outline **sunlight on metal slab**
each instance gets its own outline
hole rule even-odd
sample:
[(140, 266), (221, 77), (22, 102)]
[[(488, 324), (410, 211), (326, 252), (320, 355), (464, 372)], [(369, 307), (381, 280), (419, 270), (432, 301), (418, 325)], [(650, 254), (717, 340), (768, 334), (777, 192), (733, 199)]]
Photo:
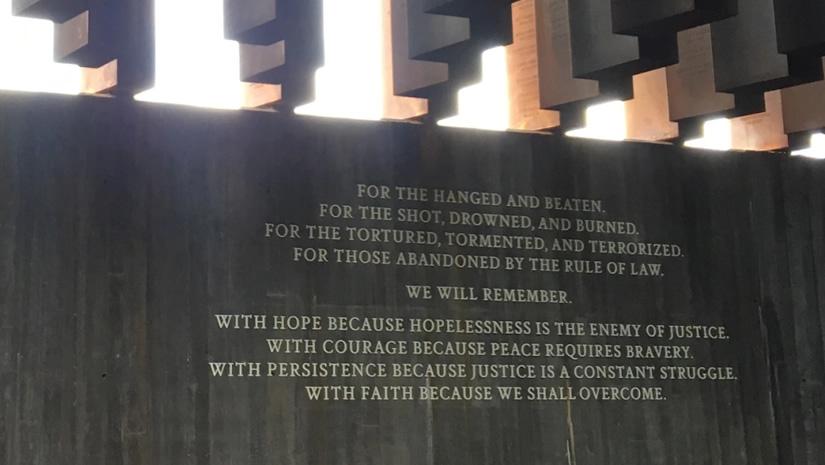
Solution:
[(137, 100), (189, 105), (214, 108), (239, 109), (243, 102), (243, 88), (239, 78), (239, 46), (237, 42), (225, 40), (223, 36), (223, 0), (157, 0), (155, 4), (156, 64), (155, 87), (135, 96)]
[(703, 125), (702, 137), (685, 141), (684, 146), (692, 148), (699, 148), (709, 150), (724, 151), (731, 150), (732, 146), (732, 128), (730, 120), (725, 118), (717, 118), (705, 122)]
[(377, 120), (383, 117), (383, 23), (383, 0), (359, 0), (343, 2), (339, 0), (325, 0), (323, 4), (324, 16), (324, 66), (317, 71), (315, 77), (316, 100), (294, 109), (296, 114), (358, 119)]
[(509, 119), (509, 92), (506, 53), (505, 47), (500, 46), (485, 51), (482, 55), (482, 77), (481, 82), (458, 90), (458, 113), (454, 116), (440, 120), (437, 124), (444, 126), (472, 128), (503, 131), (508, 129)]
[(627, 136), (626, 114), (624, 101), (610, 101), (604, 103), (593, 105), (586, 109), (585, 124), (583, 128), (574, 129), (566, 132), (566, 135), (573, 137), (606, 140), (619, 141), (624, 140)]
[(791, 152), (791, 155), (819, 159), (825, 159), (825, 134), (817, 133), (810, 136), (810, 143), (809, 147)]

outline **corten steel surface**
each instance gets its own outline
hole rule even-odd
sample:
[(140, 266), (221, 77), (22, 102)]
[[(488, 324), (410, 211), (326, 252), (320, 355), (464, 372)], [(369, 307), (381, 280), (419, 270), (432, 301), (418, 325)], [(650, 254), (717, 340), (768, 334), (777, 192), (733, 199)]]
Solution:
[(225, 36), (229, 39), (245, 43), (264, 45), (270, 44), (274, 41), (283, 40), (287, 37), (286, 26), (289, 20), (288, 13), (293, 13), (297, 3), (291, 0), (224, 0), (223, 4), (225, 32)]
[[(455, 114), (458, 102), (456, 92), (462, 87), (457, 83), (481, 79), (481, 50), (471, 47), (471, 20), (467, 18), (425, 13), (423, 0), (406, 0), (398, 3), (406, 6), (406, 29), (407, 59), (443, 66), (428, 68), (425, 74), (412, 80), (400, 77), (406, 81), (402, 95), (428, 99), (428, 119), (434, 120)], [(434, 51), (438, 57), (430, 56)]]
[(776, 21), (778, 50), (783, 53), (799, 56), (809, 55), (817, 57), (825, 55), (825, 2), (817, 0), (783, 0), (774, 2)]
[[(151, 87), (154, 82), (155, 59), (154, 2), (150, 0), (89, 0), (82, 5), (85, 10), (61, 23), (55, 23), (54, 36), (55, 60), (91, 68), (107, 66), (109, 70), (116, 69), (117, 75), (116, 84), (110, 92), (128, 95), (133, 95)], [(116, 59), (117, 64), (110, 63)]]
[(627, 138), (631, 140), (648, 141), (669, 141), (679, 138), (679, 129), (678, 124), (671, 121), (668, 104), (668, 83), (665, 67), (633, 76), (634, 98), (625, 102), (625, 114), (627, 129)]
[(323, 0), (224, 0), (224, 20), (226, 38), (240, 42), (240, 52), (241, 80), (248, 82), (276, 84), (281, 86), (281, 99), (278, 103), (281, 107), (290, 108), (314, 100), (314, 74), (323, 64)]
[[(817, 131), (825, 128), (825, 81), (818, 81), (797, 86), (781, 89), (782, 110), (786, 132), (790, 134), (796, 134)], [(808, 142), (804, 140), (803, 144)]]
[(271, 84), (249, 83), (242, 83), (243, 101), (243, 108), (258, 109), (270, 108), (276, 105), (282, 98), (280, 86)]
[(447, 79), (435, 82), (428, 86), (408, 90), (404, 95), (428, 98), (428, 118), (435, 120), (454, 115), (457, 111), (457, 90), (481, 80), (481, 53), (488, 49), (512, 43), (512, 20), (511, 1), (486, 0), (474, 3), (471, 8), (458, 8), (449, 15), (433, 12), (430, 4), (425, 0), (407, 0), (407, 43), (410, 59), (444, 63), (448, 65)]
[(598, 81), (574, 78), (572, 68), (572, 53), (570, 43), (570, 29), (568, 4), (567, 0), (536, 0), (536, 6), (539, 95), (541, 108), (560, 110), (564, 114), (560, 124), (568, 126), (580, 126), (584, 117), (585, 108), (590, 104), (600, 100), (617, 97), (626, 98), (632, 95), (632, 86), (620, 90), (614, 95), (601, 88)]
[(774, 0), (739, 0), (738, 15), (711, 24), (711, 30), (716, 87), (719, 91), (735, 93), (758, 93), (773, 90), (822, 78), (822, 69), (817, 58), (806, 56), (790, 57), (781, 53), (777, 47), (777, 20), (774, 7)]
[(710, 26), (698, 26), (678, 33), (680, 62), (666, 68), (669, 113), (672, 121), (680, 122), (683, 138), (693, 138), (701, 136), (701, 125), (704, 120), (719, 117), (731, 117), (763, 112), (765, 108), (763, 93), (747, 93), (733, 94), (718, 92), (715, 85), (714, 53), (711, 42)]
[(632, 75), (673, 64), (677, 61), (677, 53), (676, 38), (672, 34), (654, 38), (629, 36), (615, 33), (611, 5), (611, 0), (568, 0), (573, 77), (615, 81), (622, 79), (630, 80)]
[(430, 59), (429, 54), (435, 51), (444, 54), (451, 50), (462, 50), (471, 38), (471, 27), (469, 18), (426, 13), (424, 0), (406, 0), (407, 13), (406, 15), (408, 36), (408, 56), (413, 59)]
[[(434, 64), (412, 61), (407, 57), (406, 36), (406, 24), (400, 15), (405, 14), (405, 8), (398, 8), (396, 0), (383, 0), (383, 68), (384, 105), (383, 117), (387, 119), (411, 119), (423, 117), (427, 112), (427, 100), (398, 95), (396, 83), (401, 79), (410, 78), (416, 79), (420, 78), (427, 79), (426, 72), (431, 67), (443, 66), (446, 72), (446, 65)], [(419, 75), (412, 77), (418, 73), (425, 73), (423, 76)], [(395, 40), (396, 36), (400, 40)]]
[(11, 0), (12, 14), (19, 16), (47, 19), (60, 23), (65, 21), (79, 14), (87, 9), (91, 0)]
[(98, 68), (81, 68), (81, 92), (89, 94), (105, 94), (110, 93), (117, 87), (117, 60), (114, 60)]
[(239, 44), (240, 69), (240, 77), (242, 81), (262, 83), (271, 83), (280, 81), (278, 74), (286, 64), (286, 58), (285, 41), (282, 40), (268, 45), (245, 44), (243, 43)]
[(782, 96), (780, 91), (771, 91), (764, 94), (765, 111), (731, 119), (732, 148), (738, 150), (747, 150), (762, 151), (779, 150), (788, 147), (788, 138), (785, 132), (782, 110)]
[(737, 14), (737, 0), (660, 0), (655, 2), (647, 0), (611, 0), (612, 8), (614, 32), (642, 36), (662, 36), (709, 23)]
[(508, 72), (510, 109), (510, 128), (522, 130), (542, 130), (554, 128), (560, 125), (560, 116), (558, 112), (542, 109), (540, 98), (540, 79), (538, 42), (537, 11), (539, 0), (522, 0), (513, 4), (513, 43), (506, 48)]
[[(479, 0), (467, 5), (461, 2), (434, 0), (408, 0), (407, 4), (413, 7), (409, 14), (412, 21), (410, 28), (410, 57), (435, 61), (448, 62), (458, 59), (460, 55), (471, 50), (484, 50), (494, 47), (511, 43), (512, 39), (512, 21), (511, 6), (514, 1), (498, 0)], [(455, 30), (442, 30), (445, 28), (455, 28)]]
[(396, 95), (410, 95), (423, 88), (427, 88), (445, 82), (448, 78), (448, 64), (410, 59), (410, 24), (408, 19), (409, 9), (407, 5), (407, 0), (392, 0), (391, 5), (392, 53), (392, 67), (393, 89)]

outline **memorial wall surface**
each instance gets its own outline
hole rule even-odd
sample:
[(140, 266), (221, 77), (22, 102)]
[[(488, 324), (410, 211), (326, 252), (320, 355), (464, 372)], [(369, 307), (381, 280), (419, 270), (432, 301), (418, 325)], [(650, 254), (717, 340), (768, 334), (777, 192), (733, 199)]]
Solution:
[(260, 112), (224, 112), (146, 105), (118, 100), (0, 94), (0, 460), (7, 464), (172, 465), (195, 464), (395, 465), (452, 464), (629, 464), (822, 465), (825, 455), (825, 348), (825, 164), (780, 155), (691, 151), (668, 145), (595, 142), (550, 136), (449, 129), (417, 125), (300, 118)]

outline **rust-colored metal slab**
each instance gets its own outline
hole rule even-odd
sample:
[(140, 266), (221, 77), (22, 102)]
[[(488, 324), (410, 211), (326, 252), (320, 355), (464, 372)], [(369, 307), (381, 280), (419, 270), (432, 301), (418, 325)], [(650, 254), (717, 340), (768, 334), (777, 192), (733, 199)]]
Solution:
[(665, 68), (660, 68), (633, 76), (634, 98), (625, 102), (627, 133), (627, 138), (632, 140), (651, 141), (669, 141), (679, 137), (679, 125), (671, 121), (669, 113), (668, 100), (667, 77)]
[[(396, 95), (397, 83), (404, 84), (414, 79), (420, 79), (425, 82), (439, 79), (438, 68), (442, 69), (444, 79), (446, 79), (447, 65), (437, 63), (421, 62), (410, 60), (407, 55), (406, 24), (402, 15), (406, 16), (406, 8), (399, 8), (398, 2), (391, 0), (383, 0), (383, 47), (384, 67), (383, 71), (384, 101), (383, 117), (387, 119), (399, 120), (412, 119), (423, 117), (428, 111), (427, 100), (418, 98)], [(402, 40), (395, 41), (396, 35)], [(436, 71), (434, 77), (429, 72)]]
[(778, 51), (795, 56), (802, 55), (816, 56), (816, 57), (825, 55), (825, 3), (821, 0), (778, 0), (774, 2), (777, 33)]
[(46, 19), (60, 23), (70, 19), (88, 9), (89, 0), (11, 0), (12, 14), (18, 16)]
[[(781, 90), (781, 100), (786, 134), (795, 134), (825, 129), (825, 81), (814, 82), (787, 88)], [(825, 59), (822, 64), (825, 65)]]
[(282, 98), (280, 86), (271, 84), (249, 83), (243, 83), (243, 107), (253, 109), (263, 109), (275, 106)]
[(667, 34), (674, 34), (680, 31), (729, 17), (737, 13), (737, 0), (611, 0), (614, 32), (639, 36), (661, 36)]
[(395, 94), (403, 96), (415, 94), (418, 90), (439, 84), (448, 79), (448, 65), (444, 63), (431, 62), (411, 59), (409, 51), (410, 44), (409, 9), (406, 0), (391, 0), (391, 7), (392, 65), (393, 90)]
[(509, 45), (512, 41), (512, 22), (511, 1), (481, 0), (450, 13), (458, 16), (440, 14), (427, 11), (433, 6), (425, 0), (406, 0), (407, 14), (407, 43), (410, 59), (445, 63), (449, 66), (446, 80), (422, 80), (423, 87), (406, 89), (403, 95), (428, 98), (428, 118), (440, 119), (457, 113), (457, 91), (477, 82), (481, 79), (481, 53), (494, 46)]
[(154, 4), (153, 0), (89, 0), (89, 9), (67, 21), (55, 25), (55, 60), (77, 64), (84, 67), (97, 68), (117, 60), (117, 86), (112, 90), (116, 93), (134, 94), (150, 88), (154, 81), (155, 57)]
[(713, 23), (711, 29), (715, 81), (717, 90), (732, 93), (761, 93), (822, 78), (822, 71), (817, 58), (806, 56), (789, 57), (778, 50), (777, 39), (777, 25), (774, 7), (774, 0), (739, 0), (738, 15)]
[[(543, 108), (560, 110), (574, 106), (582, 106), (601, 98), (600, 86), (597, 80), (578, 79), (573, 76), (568, 1), (564, 0), (536, 0), (538, 68), (540, 106)], [(633, 91), (628, 88), (625, 94), (629, 94)]]
[(560, 116), (558, 112), (542, 109), (540, 104), (539, 85), (539, 60), (537, 44), (537, 0), (521, 0), (513, 5), (513, 44), (509, 45), (506, 50), (508, 70), (510, 103), (510, 128), (521, 130), (543, 130), (558, 127), (560, 123)]
[(248, 82), (276, 84), (281, 86), (281, 98), (278, 105), (289, 108), (314, 100), (314, 74), (323, 64), (323, 0), (224, 0), (226, 37), (240, 42), (241, 79)]
[(765, 94), (764, 98), (766, 111), (731, 119), (731, 133), (732, 148), (739, 150), (765, 151), (785, 149), (788, 145), (788, 138), (785, 132), (782, 111), (782, 96), (780, 91), (772, 91)]
[(614, 33), (613, 18), (611, 0), (568, 0), (570, 28), (570, 42), (572, 53), (572, 68), (574, 77), (614, 81), (621, 79), (630, 80), (633, 75), (675, 63), (677, 59), (676, 37), (671, 34), (653, 37), (636, 37)]
[(682, 135), (687, 138), (698, 137), (701, 130), (701, 123), (706, 119), (718, 117), (732, 117), (764, 112), (763, 94), (759, 92), (734, 94), (718, 92), (715, 85), (714, 51), (712, 47), (710, 26), (705, 25), (679, 32), (678, 41), (680, 60), (676, 65), (668, 66), (666, 72), (670, 120), (680, 123)]

